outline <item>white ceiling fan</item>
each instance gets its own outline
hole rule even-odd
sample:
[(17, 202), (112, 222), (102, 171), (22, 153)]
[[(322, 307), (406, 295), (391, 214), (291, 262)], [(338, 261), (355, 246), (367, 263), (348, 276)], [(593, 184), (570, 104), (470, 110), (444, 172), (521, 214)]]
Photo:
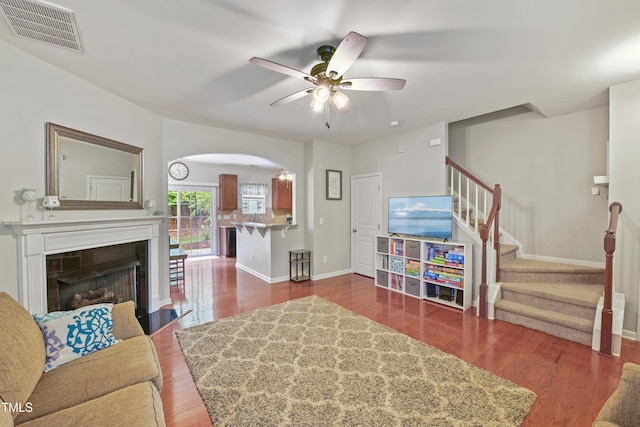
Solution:
[[(350, 106), (348, 97), (337, 89), (364, 91), (379, 91), (402, 90), (406, 82), (404, 79), (388, 78), (344, 78), (344, 74), (360, 55), (367, 43), (367, 38), (355, 32), (349, 32), (336, 48), (329, 45), (318, 46), (317, 52), (322, 62), (314, 66), (308, 73), (264, 59), (256, 57), (251, 58), (250, 62), (270, 70), (302, 79), (314, 85), (284, 97), (272, 103), (271, 106), (283, 105), (302, 98), (313, 93), (313, 98), (310, 106), (313, 111), (320, 112), (324, 111), (327, 102), (338, 112), (347, 112)], [(327, 119), (326, 127), (330, 127)]]

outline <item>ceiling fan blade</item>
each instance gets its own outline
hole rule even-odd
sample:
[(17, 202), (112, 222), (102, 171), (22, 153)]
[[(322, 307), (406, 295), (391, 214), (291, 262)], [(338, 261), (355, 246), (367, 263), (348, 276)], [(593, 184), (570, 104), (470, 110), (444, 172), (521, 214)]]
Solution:
[(313, 92), (315, 88), (311, 87), (312, 88), (307, 88), (284, 97), (270, 104), (272, 106), (277, 106), (289, 103), (308, 95), (309, 94), (313, 93)]
[(355, 32), (349, 32), (341, 42), (333, 54), (328, 64), (326, 74), (331, 78), (336, 79), (343, 75), (359, 56), (363, 50), (367, 43), (367, 38)]
[(264, 59), (256, 57), (254, 57), (249, 60), (253, 63), (269, 70), (277, 72), (293, 77), (298, 78), (312, 82), (316, 82), (316, 78), (308, 74), (298, 70)]
[(365, 91), (379, 91), (400, 90), (404, 88), (406, 80), (393, 78), (356, 78), (343, 81), (339, 86), (343, 89)]

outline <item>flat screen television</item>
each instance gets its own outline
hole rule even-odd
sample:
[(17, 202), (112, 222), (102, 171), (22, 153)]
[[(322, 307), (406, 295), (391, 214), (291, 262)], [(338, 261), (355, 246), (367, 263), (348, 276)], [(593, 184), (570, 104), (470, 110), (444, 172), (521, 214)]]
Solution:
[(437, 238), (450, 240), (452, 237), (452, 196), (448, 195), (442, 196), (423, 196), (401, 197), (389, 197), (388, 206), (388, 233), (393, 234)]

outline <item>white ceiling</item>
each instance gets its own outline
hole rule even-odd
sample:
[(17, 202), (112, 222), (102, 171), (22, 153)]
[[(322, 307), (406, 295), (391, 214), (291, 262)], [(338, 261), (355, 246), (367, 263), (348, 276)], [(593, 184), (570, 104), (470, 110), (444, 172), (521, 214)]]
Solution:
[[(525, 104), (549, 117), (606, 104), (608, 86), (640, 78), (640, 0), (325, 0), (320, 2), (237, 0), (111, 0), (107, 1), (51, 0), (55, 4), (75, 11), (85, 50), (83, 54), (15, 37), (4, 23), (0, 23), (0, 40), (165, 117), (303, 141), (316, 139), (343, 144), (354, 144), (439, 122), (450, 122)], [(248, 62), (254, 55), (308, 72), (317, 59), (315, 49), (328, 41), (335, 45), (351, 30), (370, 38), (359, 60), (346, 72), (345, 77), (389, 77), (407, 79), (405, 89), (397, 92), (348, 92), (353, 105), (349, 114), (330, 116), (331, 128), (326, 129), (324, 115), (310, 111), (308, 97), (283, 106), (271, 107), (269, 103), (308, 86), (307, 82), (266, 70)], [(390, 121), (399, 121), (400, 127), (389, 127)]]

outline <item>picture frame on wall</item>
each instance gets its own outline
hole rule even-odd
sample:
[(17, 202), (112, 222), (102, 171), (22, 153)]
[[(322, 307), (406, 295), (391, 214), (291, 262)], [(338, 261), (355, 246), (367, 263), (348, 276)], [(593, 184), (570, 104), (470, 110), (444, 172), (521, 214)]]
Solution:
[(334, 170), (326, 169), (326, 200), (342, 200), (342, 172), (338, 170)]

